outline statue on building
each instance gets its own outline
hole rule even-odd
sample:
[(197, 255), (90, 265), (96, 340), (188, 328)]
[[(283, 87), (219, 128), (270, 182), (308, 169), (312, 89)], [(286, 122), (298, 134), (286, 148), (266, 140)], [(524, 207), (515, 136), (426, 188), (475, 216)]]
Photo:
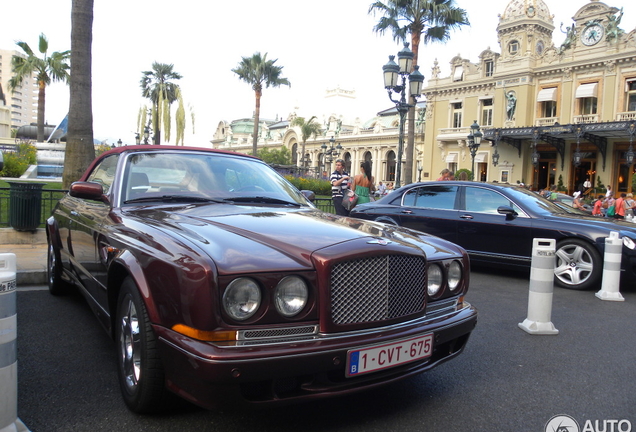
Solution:
[(437, 79), (439, 78), (440, 70), (438, 63), (437, 58), (434, 60), (434, 64), (431, 70), (431, 79)]
[(517, 99), (514, 91), (510, 91), (506, 94), (507, 102), (506, 112), (507, 114), (507, 120), (511, 122), (514, 118), (516, 107)]
[(261, 138), (264, 140), (271, 139), (269, 128), (266, 122), (263, 122), (261, 126)]
[(561, 45), (559, 50), (559, 54), (562, 54), (566, 50), (571, 48), (576, 39), (576, 32), (575, 25), (569, 26), (566, 27), (566, 31), (563, 31), (563, 23), (561, 23), (561, 31), (566, 34), (566, 38)]
[(419, 132), (422, 134), (425, 121), (426, 112), (426, 108), (423, 107), (418, 109), (418, 114), (416, 122), (416, 128), (417, 126)]
[(608, 22), (606, 26), (606, 41), (610, 42), (614, 39), (618, 40), (619, 37), (623, 34), (623, 30), (618, 27), (621, 21), (623, 14), (623, 8), (621, 7), (619, 16), (608, 14)]

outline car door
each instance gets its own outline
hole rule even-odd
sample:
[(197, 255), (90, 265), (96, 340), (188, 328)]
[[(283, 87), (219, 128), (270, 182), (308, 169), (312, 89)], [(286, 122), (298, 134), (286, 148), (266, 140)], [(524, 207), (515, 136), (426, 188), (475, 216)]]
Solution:
[[(461, 196), (461, 209), (459, 215), (457, 243), (466, 249), (474, 260), (492, 261), (499, 262), (503, 261), (513, 264), (521, 264), (526, 265), (530, 258), (532, 245), (532, 219), (525, 214), (512, 200), (499, 191), (481, 186), (464, 186)], [(503, 206), (508, 207), (515, 211), (517, 215), (512, 217), (508, 215), (499, 213), (498, 209)]]
[(434, 235), (455, 243), (457, 239), (457, 224), (458, 220), (457, 199), (459, 186), (447, 184), (432, 184), (419, 186), (412, 188), (403, 195), (400, 213), (399, 212), (400, 225)]

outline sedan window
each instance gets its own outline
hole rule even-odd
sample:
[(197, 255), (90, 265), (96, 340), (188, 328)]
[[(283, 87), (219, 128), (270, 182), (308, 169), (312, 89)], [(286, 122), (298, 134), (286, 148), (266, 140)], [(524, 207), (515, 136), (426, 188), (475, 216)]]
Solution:
[(465, 211), (485, 213), (498, 214), (497, 209), (501, 206), (506, 206), (511, 207), (518, 212), (518, 209), (515, 209), (515, 205), (506, 197), (495, 191), (483, 188), (473, 187), (467, 187), (465, 193)]
[(103, 189), (103, 194), (108, 194), (113, 183), (119, 155), (112, 155), (107, 157), (99, 163), (91, 173), (87, 179), (87, 181), (101, 184)]
[(403, 205), (411, 207), (451, 210), (455, 208), (455, 203), (458, 187), (456, 186), (438, 185), (413, 188), (404, 195)]

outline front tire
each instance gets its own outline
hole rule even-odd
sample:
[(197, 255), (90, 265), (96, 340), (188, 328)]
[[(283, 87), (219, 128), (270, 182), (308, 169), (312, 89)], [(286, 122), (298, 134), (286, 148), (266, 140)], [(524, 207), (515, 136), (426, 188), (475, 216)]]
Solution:
[(59, 257), (59, 252), (56, 251), (51, 240), (49, 242), (47, 252), (47, 276), (48, 286), (50, 294), (57, 296), (69, 294), (71, 285), (62, 279), (62, 272), (61, 261)]
[(564, 288), (579, 290), (585, 290), (595, 288), (601, 279), (603, 263), (599, 252), (590, 244), (584, 241), (575, 239), (566, 239), (558, 243), (556, 250), (555, 280), (558, 285)]
[(137, 413), (153, 413), (162, 409), (167, 391), (165, 387), (163, 366), (159, 355), (157, 338), (154, 333), (144, 304), (134, 281), (129, 276), (123, 282), (118, 300), (115, 326), (117, 350), (118, 376), (123, 399), (130, 410)]

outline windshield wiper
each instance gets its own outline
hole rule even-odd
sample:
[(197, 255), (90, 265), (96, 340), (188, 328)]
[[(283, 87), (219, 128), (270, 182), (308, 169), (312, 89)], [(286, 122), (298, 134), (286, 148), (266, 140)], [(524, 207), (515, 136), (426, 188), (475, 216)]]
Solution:
[(228, 203), (232, 202), (227, 200), (221, 199), (216, 199), (197, 196), (179, 195), (164, 195), (160, 196), (156, 195), (155, 196), (139, 197), (124, 201), (124, 204), (133, 203), (150, 202), (154, 201), (171, 202), (199, 202), (222, 203)]
[(250, 196), (248, 197), (233, 197), (226, 200), (234, 202), (257, 203), (278, 204), (300, 207), (302, 205), (296, 202), (292, 202), (275, 198), (260, 196)]

